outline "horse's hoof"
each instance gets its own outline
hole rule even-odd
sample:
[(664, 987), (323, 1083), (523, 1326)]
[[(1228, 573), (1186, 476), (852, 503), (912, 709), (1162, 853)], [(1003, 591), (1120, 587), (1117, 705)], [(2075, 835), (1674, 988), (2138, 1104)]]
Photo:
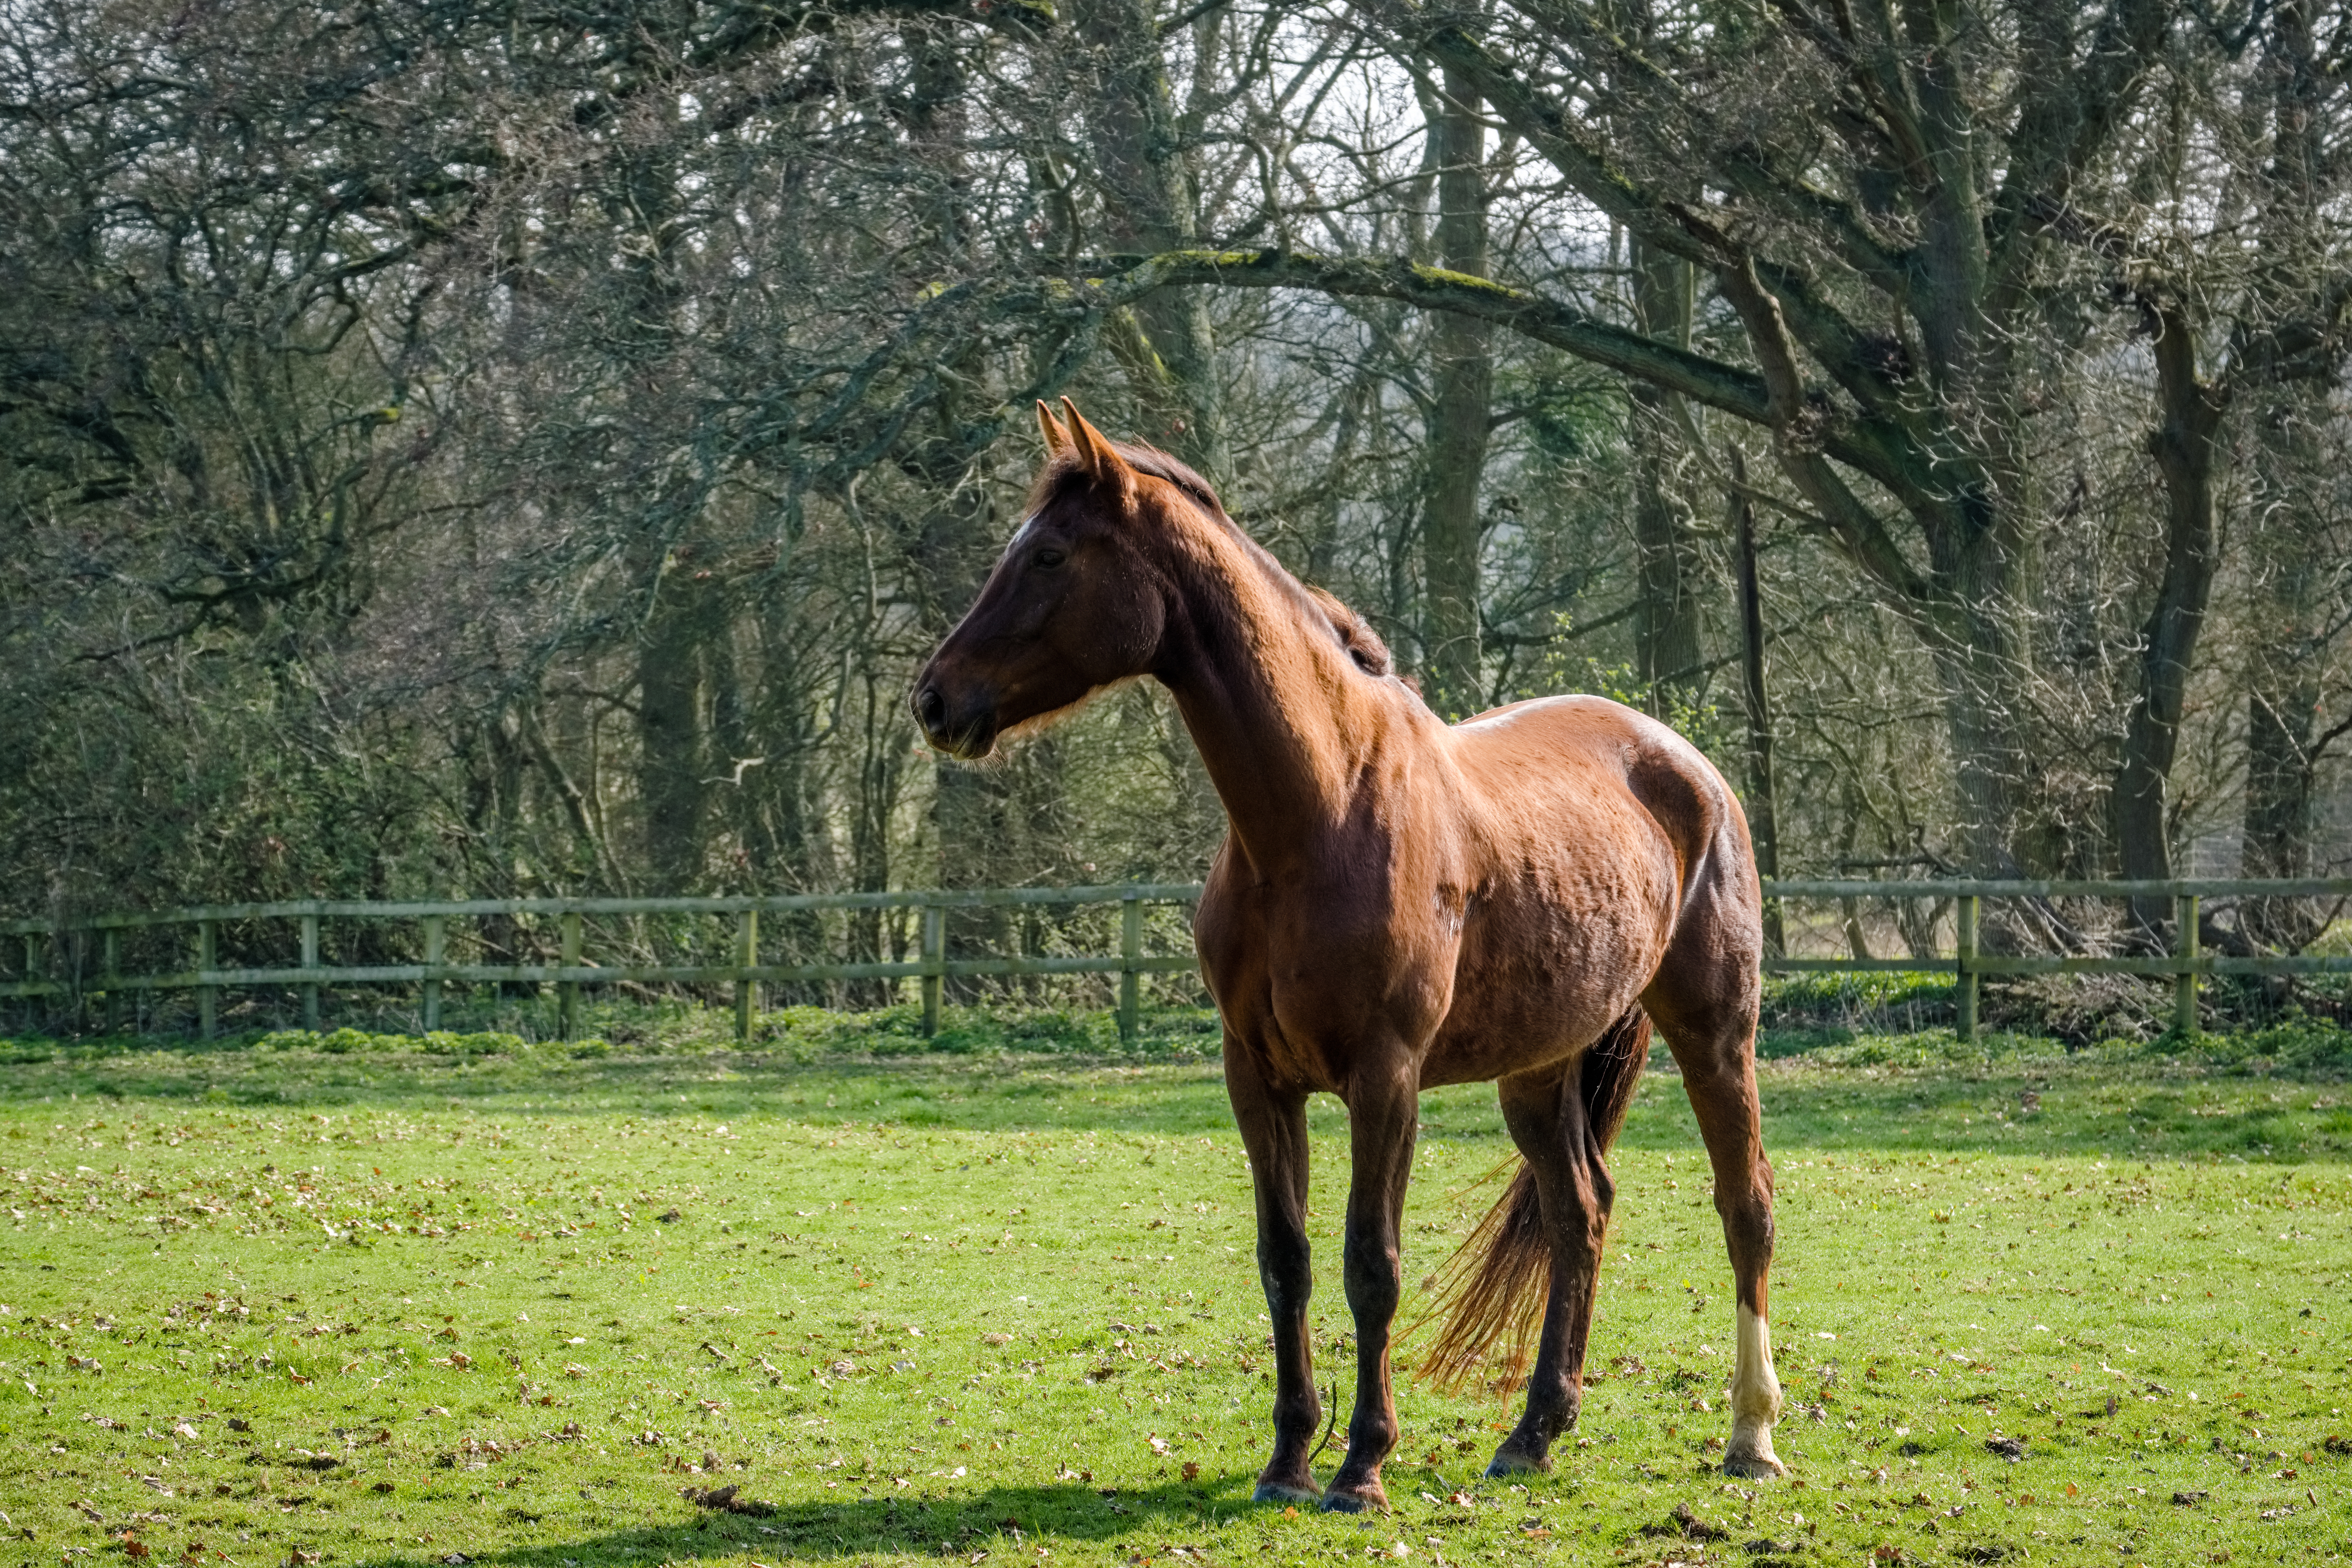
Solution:
[(1320, 1490), (1312, 1487), (1301, 1487), (1261, 1479), (1255, 1489), (1252, 1500), (1260, 1503), (1319, 1506), (1324, 1496)]
[(1789, 1472), (1771, 1448), (1769, 1434), (1759, 1432), (1752, 1436), (1736, 1433), (1726, 1452), (1723, 1468), (1726, 1474), (1751, 1479), (1769, 1479), (1785, 1477)]
[(1320, 1498), (1320, 1508), (1325, 1511), (1352, 1514), (1390, 1511), (1390, 1505), (1383, 1489), (1376, 1483), (1355, 1485), (1343, 1489), (1336, 1485)]
[(1506, 1447), (1497, 1451), (1485, 1472), (1486, 1479), (1498, 1479), (1525, 1474), (1545, 1474), (1552, 1471), (1553, 1466), (1549, 1456), (1531, 1456)]

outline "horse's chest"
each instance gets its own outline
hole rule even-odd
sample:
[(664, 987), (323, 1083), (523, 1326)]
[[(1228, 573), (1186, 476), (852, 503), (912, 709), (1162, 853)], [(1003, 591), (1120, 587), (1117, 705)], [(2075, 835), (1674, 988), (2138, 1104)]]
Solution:
[(1462, 921), (1423, 910), (1416, 921), (1346, 919), (1327, 905), (1305, 900), (1306, 915), (1276, 921), (1238, 912), (1202, 924), (1201, 948), (1204, 974), (1230, 1031), (1260, 1050), (1281, 1078), (1326, 1087), (1347, 1075), (1349, 1060), (1360, 1050), (1385, 1041), (1413, 1046), (1431, 1037), (1445, 1008)]

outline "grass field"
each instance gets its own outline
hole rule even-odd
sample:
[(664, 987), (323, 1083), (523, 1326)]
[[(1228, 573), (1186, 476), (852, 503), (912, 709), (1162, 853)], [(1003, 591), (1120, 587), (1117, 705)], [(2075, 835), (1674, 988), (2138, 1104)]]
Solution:
[[(1255, 1562), (2202, 1563), (2336, 1561), (2352, 1534), (2352, 1102), (2342, 1037), (2307, 1031), (2071, 1055), (2033, 1040), (1963, 1052), (1946, 1036), (1768, 1040), (1767, 1132), (1780, 1175), (1775, 1320), (1790, 1410), (1777, 1436), (1794, 1480), (1734, 1484), (1713, 1468), (1730, 1359), (1728, 1273), (1688, 1110), (1660, 1055), (1614, 1161), (1621, 1184), (1582, 1427), (1531, 1488), (1478, 1480), (1507, 1411), (1401, 1385), (1405, 1441), (1387, 1472), (1395, 1514), (1370, 1521), (1251, 1507), (1270, 1395), (1245, 1173), (1201, 1016), (1169, 1012), (1125, 1054), (1100, 1018), (963, 1019), (924, 1055), (906, 1017), (779, 1016), (752, 1052), (722, 1048), (695, 1019), (612, 1031), (635, 1043), (532, 1047), (510, 1037), (279, 1036), (206, 1048), (16, 1041), (0, 1058), (0, 1513), (16, 1561), (627, 1567), (680, 1562), (1249, 1563)], [(1406, 1240), (1414, 1279), (1436, 1267), (1493, 1194), (1476, 1185), (1506, 1152), (1489, 1090), (1431, 1094)], [(1348, 1321), (1336, 1280), (1344, 1117), (1318, 1100), (1317, 1347), (1325, 1376), (1347, 1376)], [(754, 1512), (700, 1509), (681, 1489), (732, 1485)]]

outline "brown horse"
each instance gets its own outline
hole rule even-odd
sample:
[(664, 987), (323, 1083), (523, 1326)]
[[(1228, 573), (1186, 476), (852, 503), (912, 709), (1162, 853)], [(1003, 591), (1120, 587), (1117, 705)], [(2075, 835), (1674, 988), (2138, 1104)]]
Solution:
[[(1456, 1263), (1452, 1315), (1431, 1361), (1458, 1381), (1504, 1336), (1534, 1328), (1535, 1353), (1524, 1415), (1496, 1453), (1489, 1475), (1548, 1468), (1549, 1446), (1574, 1423), (1613, 1186), (1603, 1160), (1628, 1109), (1655, 1019), (1679, 1067), (1707, 1150), (1738, 1289), (1727, 1470), (1749, 1476), (1780, 1473), (1769, 1436), (1781, 1404), (1766, 1328), (1774, 1178), (1761, 1144), (1752, 1046), (1759, 1003), (1760, 894), (1743, 815), (1725, 782), (1696, 750), (1662, 725), (1606, 700), (1568, 697), (1521, 702), (1448, 728), (1389, 668), (1385, 649), (1339, 602), (1300, 584), (1233, 522), (1205, 482), (1162, 453), (1109, 443), (1066, 401), (1066, 427), (1038, 407), (1050, 454), (1023, 521), (973, 606), (918, 677), (912, 707), (934, 746), (969, 759), (1120, 682), (1149, 675), (1171, 691), (1230, 817), (1195, 921), (1202, 969), (1223, 1016), (1225, 1079), (1255, 1184), (1259, 1266), (1276, 1346), (1275, 1444), (1255, 1495), (1351, 1511), (1386, 1506), (1380, 1468), (1398, 1439), (1389, 1356), (1402, 1289), (1399, 1234), (1423, 1089), (1492, 1079), (1524, 1164)], [(1352, 1134), (1343, 1269), (1360, 1363), (1345, 1458), (1327, 1489), (1308, 1468), (1321, 1412), (1309, 1359), (1307, 1096), (1318, 1089), (1345, 1101)]]

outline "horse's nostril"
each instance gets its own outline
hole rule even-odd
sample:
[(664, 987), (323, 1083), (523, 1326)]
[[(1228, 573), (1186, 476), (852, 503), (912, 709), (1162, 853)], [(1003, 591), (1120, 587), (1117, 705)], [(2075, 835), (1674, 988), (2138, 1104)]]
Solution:
[(926, 686), (918, 692), (916, 699), (917, 716), (927, 732), (936, 732), (943, 727), (946, 709), (944, 700), (935, 687)]

